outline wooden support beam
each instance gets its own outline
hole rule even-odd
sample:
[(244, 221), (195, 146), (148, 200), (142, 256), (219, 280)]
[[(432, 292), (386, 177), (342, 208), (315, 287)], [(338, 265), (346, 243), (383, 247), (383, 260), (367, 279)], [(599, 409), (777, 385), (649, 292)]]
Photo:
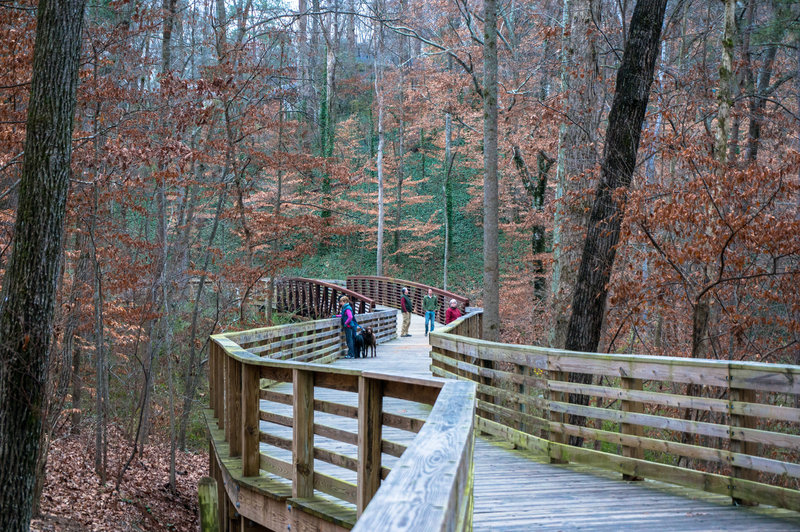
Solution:
[[(636, 379), (623, 377), (621, 380), (621, 388), (625, 390), (635, 390), (639, 391), (643, 390), (643, 383), (641, 379)], [(637, 401), (632, 401), (622, 400), (621, 407), (623, 412), (644, 413), (644, 404)], [(640, 425), (634, 424), (622, 423), (620, 431), (623, 434), (638, 436), (644, 436), (644, 428)], [(631, 458), (644, 459), (644, 450), (639, 446), (633, 446), (625, 445), (622, 449), (623, 456)], [(623, 473), (623, 480), (632, 481), (640, 481), (644, 479), (640, 476)]]
[(358, 426), (358, 459), (357, 482), (357, 516), (361, 515), (381, 485), (381, 457), (383, 389), (383, 382), (378, 380), (360, 377), (359, 381)]
[(259, 467), (260, 463), (259, 450), (260, 441), (259, 434), (259, 407), (260, 395), (259, 391), (260, 379), (260, 367), (244, 363), (242, 371), (242, 388), (241, 397), (242, 419), (241, 444), (243, 476), (247, 477), (259, 475)]
[(217, 397), (219, 394), (218, 386), (216, 382), (215, 374), (217, 359), (217, 352), (219, 348), (218, 344), (212, 338), (209, 345), (209, 359), (208, 363), (209, 385), (209, 408), (214, 412), (214, 416), (218, 417), (217, 406)]
[(217, 481), (212, 478), (204, 477), (198, 482), (198, 502), (200, 517), (200, 528), (201, 532), (219, 532), (219, 505)]
[[(735, 428), (758, 428), (757, 418), (735, 414), (730, 414), (730, 446), (732, 452), (755, 456), (758, 456), (758, 443), (740, 440), (741, 432)], [(747, 389), (730, 388), (730, 402), (756, 403), (756, 391)], [(759, 473), (754, 469), (732, 466), (732, 478), (759, 482)], [(759, 503), (736, 495), (736, 483), (733, 483), (732, 498), (734, 504), (742, 506), (754, 506)]]
[[(550, 360), (548, 357), (548, 379), (555, 381), (568, 381), (568, 373), (555, 370), (550, 367)], [(565, 444), (567, 440), (567, 436), (562, 432), (549, 431), (547, 440), (559, 444)], [(566, 394), (562, 392), (555, 392), (548, 389), (545, 392), (548, 402), (556, 401), (563, 402), (567, 400)], [(553, 411), (548, 409), (546, 418), (550, 421), (557, 423), (563, 423), (567, 422), (563, 413)], [(549, 463), (564, 463), (564, 461), (550, 455)]]
[(242, 412), (242, 387), (241, 383), (242, 375), (242, 363), (231, 357), (226, 357), (228, 369), (227, 371), (228, 379), (226, 383), (226, 398), (227, 404), (226, 413), (227, 417), (226, 422), (226, 438), (229, 443), (229, 452), (231, 457), (236, 457), (241, 456)]
[(292, 495), (296, 498), (308, 498), (313, 497), (314, 463), (313, 451), (314, 447), (314, 375), (313, 371), (293, 370), (293, 411), (294, 415), (293, 436), (293, 462)]

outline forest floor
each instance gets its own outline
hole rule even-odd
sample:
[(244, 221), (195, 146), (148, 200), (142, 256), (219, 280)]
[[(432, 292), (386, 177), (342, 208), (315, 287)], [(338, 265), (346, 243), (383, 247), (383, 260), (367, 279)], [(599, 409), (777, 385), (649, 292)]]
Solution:
[(199, 480), (208, 474), (208, 454), (176, 452), (176, 490), (169, 490), (169, 442), (154, 442), (146, 446), (142, 457), (136, 456), (130, 463), (119, 489), (114, 490), (120, 469), (131, 455), (131, 448), (121, 434), (109, 430), (108, 461), (109, 480), (103, 486), (94, 470), (94, 435), (88, 430), (78, 436), (66, 435), (53, 441), (49, 452), (45, 485), (41, 501), (41, 515), (32, 521), (31, 529), (35, 531), (163, 531), (193, 531), (197, 529), (197, 485)]

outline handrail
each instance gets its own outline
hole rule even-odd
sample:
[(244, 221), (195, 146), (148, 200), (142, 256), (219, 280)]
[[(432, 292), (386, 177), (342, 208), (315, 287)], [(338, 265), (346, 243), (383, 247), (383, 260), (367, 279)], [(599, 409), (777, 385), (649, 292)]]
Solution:
[(338, 313), (340, 310), (338, 301), (341, 296), (346, 295), (351, 300), (354, 311), (359, 314), (371, 312), (375, 309), (375, 303), (372, 299), (357, 292), (332, 283), (318, 280), (299, 277), (281, 278), (276, 284), (276, 307), (278, 311), (291, 311), (299, 315), (316, 319), (326, 318)]
[[(467, 530), (471, 522), (472, 494), (471, 477), (475, 395), (475, 384), (410, 378), (334, 367), (316, 362), (332, 360), (342, 349), (339, 320), (328, 319), (211, 336), (209, 371), (211, 407), (206, 416), (213, 449), (212, 472), (238, 514), (273, 529), (319, 527), (315, 519), (325, 521), (325, 529), (348, 529), (368, 507), (371, 515), (378, 515), (387, 529), (400, 529), (409, 516), (390, 511), (398, 504), (417, 505), (426, 510), (415, 513), (414, 521), (423, 529)], [(431, 491), (401, 491), (408, 461), (427, 456), (426, 472)], [(384, 398), (400, 399), (434, 406), (426, 420), (384, 409)], [(394, 336), (396, 310), (359, 315), (361, 324), (375, 323), (374, 327), (386, 329), (378, 341)], [(385, 439), (383, 426), (418, 433), (408, 445)], [(355, 455), (315, 444), (315, 436), (350, 445)], [(357, 431), (346, 430), (347, 424), (327, 425), (324, 417), (332, 415), (357, 420)], [(344, 402), (319, 399), (316, 389), (338, 390), (335, 397), (354, 397)], [(315, 461), (336, 465), (343, 474), (331, 474), (315, 467)], [(391, 470), (383, 459), (385, 454), (402, 458)], [(291, 392), (279, 387), (264, 387), (274, 383), (291, 383)]]
[(436, 320), (440, 323), (444, 323), (445, 313), (451, 299), (455, 299), (463, 312), (469, 306), (471, 301), (467, 297), (437, 288), (412, 281), (387, 277), (371, 276), (349, 276), (346, 280), (348, 288), (373, 299), (377, 304), (394, 308), (399, 308), (402, 287), (408, 287), (413, 308), (412, 312), (423, 317), (422, 301), (428, 290), (432, 290), (439, 300), (439, 306), (436, 312)]
[[(800, 507), (800, 407), (800, 366), (656, 356), (583, 353), (539, 347), (504, 344), (479, 340), (481, 312), (474, 312), (430, 334), (434, 375), (476, 382), (478, 391), (477, 426), (482, 431), (498, 435), (522, 447), (548, 455), (553, 461), (581, 463), (616, 471), (628, 479), (651, 478), (732, 497), (736, 503), (764, 503), (799, 511)], [(593, 384), (569, 382), (570, 372), (593, 374)], [(567, 444), (567, 437), (582, 438), (594, 444), (590, 449)], [(582, 395), (591, 399), (586, 406), (575, 399)]]

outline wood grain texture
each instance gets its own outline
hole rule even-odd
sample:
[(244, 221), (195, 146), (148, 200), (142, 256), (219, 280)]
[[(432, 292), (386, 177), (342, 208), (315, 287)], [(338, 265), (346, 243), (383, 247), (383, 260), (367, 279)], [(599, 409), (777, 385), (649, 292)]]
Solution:
[(381, 484), (381, 452), (383, 407), (383, 381), (369, 378), (362, 376), (359, 380), (358, 429), (358, 476), (357, 507), (358, 515), (361, 515), (374, 496)]
[[(502, 402), (491, 406), (508, 418), (513, 427), (478, 417), (475, 425), (491, 438), (474, 441), (472, 529), (487, 530), (664, 528), (666, 522), (674, 529), (794, 530), (800, 527), (800, 519), (795, 513), (768, 507), (748, 508), (730, 506), (730, 498), (767, 501), (789, 509), (798, 507), (797, 491), (734, 478), (585, 449), (573, 455), (575, 449), (518, 430), (520, 403), (531, 408), (523, 414), (547, 421), (551, 439), (572, 433), (617, 446), (630, 446), (648, 451), (693, 457), (709, 462), (734, 465), (779, 475), (793, 476), (800, 471), (800, 465), (764, 457), (659, 439), (660, 433), (644, 424), (645, 436), (560, 423), (534, 413), (536, 408), (566, 401), (570, 385), (559, 371), (547, 372), (548, 367), (540, 368), (548, 350), (537, 349), (530, 355), (536, 371), (547, 373), (517, 374), (507, 381), (514, 386), (517, 377), (535, 378), (524, 394), (516, 387), (482, 389)], [(317, 485), (331, 491), (357, 489), (357, 473), (350, 468), (358, 462), (357, 420), (351, 416), (358, 406), (358, 394), (347, 390), (315, 388), (315, 472), (345, 483), (336, 487), (324, 482)], [(756, 399), (701, 397), (689, 397), (667, 392), (681, 388), (655, 387), (657, 380), (644, 381), (643, 391), (617, 387), (621, 377), (618, 370), (615, 377), (580, 392), (612, 402), (614, 415), (629, 414), (618, 409), (622, 400), (643, 404), (648, 415), (656, 405), (672, 408), (695, 408), (716, 413), (775, 414), (778, 420), (791, 423), (798, 419), (788, 403), (765, 404), (768, 392), (758, 392)], [(383, 374), (385, 379), (430, 376), (430, 347), (423, 334), (423, 319), (412, 316), (411, 336), (380, 345), (377, 359), (338, 360), (326, 371), (348, 375)], [(385, 396), (381, 448), (381, 477), (387, 480), (396, 473), (399, 455), (414, 442), (415, 434), (409, 430), (430, 416), (430, 406)], [(261, 454), (273, 457), (275, 467), (292, 460), (286, 445), (292, 438), (292, 428), (261, 421)], [(313, 502), (300, 513), (322, 511), (332, 520), (348, 515), (354, 523), (357, 505), (315, 489)], [(291, 383), (278, 383), (261, 396), (261, 409), (291, 419)], [(439, 328), (429, 336), (431, 344), (457, 330), (468, 334), (473, 317)], [(497, 359), (526, 346), (502, 347), (496, 355), (484, 345), (477, 353)], [(454, 526), (465, 526), (467, 503), (463, 503), (452, 514)], [(768, 372), (767, 385), (779, 389), (780, 377), (787, 372)], [(475, 368), (472, 359), (443, 349), (442, 353)], [(621, 474), (641, 475), (648, 480), (636, 483), (620, 482)], [(548, 465), (547, 461), (555, 458), (573, 461), (566, 465)], [(473, 340), (461, 336), (454, 345), (467, 345)], [(459, 373), (442, 370), (438, 373), (451, 379)], [(283, 368), (312, 367), (281, 362)], [(759, 380), (750, 374), (747, 380), (753, 387)], [(224, 443), (218, 449), (225, 457), (228, 450)], [(650, 480), (657, 477), (675, 485)], [(611, 365), (621, 367), (614, 355)], [(448, 360), (447, 367), (453, 369), (456, 364)], [(759, 430), (752, 427), (733, 427), (738, 429)], [(209, 425), (213, 429), (213, 413)]]
[(465, 504), (459, 493), (459, 485), (466, 486), (471, 468), (472, 454), (464, 452), (471, 446), (473, 440), (475, 387), (472, 383), (452, 382), (445, 385), (425, 424), (415, 440), (415, 444), (407, 449), (354, 527), (354, 531), (397, 530), (444, 530), (447, 522), (447, 516), (457, 514), (458, 504)]
[(292, 449), (293, 459), (292, 479), (293, 483), (293, 497), (307, 498), (313, 496), (314, 486), (314, 384), (315, 374), (310, 371), (294, 370), (293, 389), (293, 445)]

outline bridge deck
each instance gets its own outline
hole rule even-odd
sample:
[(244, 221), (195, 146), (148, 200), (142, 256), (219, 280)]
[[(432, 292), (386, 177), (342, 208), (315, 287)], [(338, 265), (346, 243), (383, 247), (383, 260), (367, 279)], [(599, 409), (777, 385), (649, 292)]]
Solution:
[[(474, 529), (499, 531), (543, 529), (566, 530), (615, 530), (624, 529), (781, 531), (800, 530), (800, 514), (771, 507), (739, 508), (731, 506), (728, 498), (653, 481), (622, 482), (620, 475), (576, 465), (552, 465), (529, 452), (516, 450), (509, 444), (480, 437), (475, 441), (474, 490)], [(377, 359), (338, 360), (336, 366), (371, 370), (406, 376), (431, 378), (428, 342), (424, 334), (424, 319), (412, 315), (411, 338), (401, 338), (378, 346)], [(427, 411), (416, 403), (386, 399), (384, 409), (425, 419)], [(316, 445), (333, 451), (355, 457), (355, 446), (317, 437)], [(355, 405), (353, 394), (331, 390), (318, 390), (315, 398)], [(336, 477), (355, 482), (355, 473), (316, 460), (315, 467), (322, 472), (335, 468)], [(320, 423), (334, 422), (345, 429), (355, 429), (355, 421), (318, 413)], [(412, 435), (400, 430), (384, 433), (384, 438), (406, 444)], [(278, 413), (283, 406), (271, 403), (261, 407)], [(355, 508), (350, 515), (341, 515), (345, 522), (355, 520)], [(391, 467), (395, 459), (384, 454), (384, 464)], [(281, 428), (271, 424), (270, 431), (274, 433)], [(353, 426), (344, 427), (349, 421)]]

